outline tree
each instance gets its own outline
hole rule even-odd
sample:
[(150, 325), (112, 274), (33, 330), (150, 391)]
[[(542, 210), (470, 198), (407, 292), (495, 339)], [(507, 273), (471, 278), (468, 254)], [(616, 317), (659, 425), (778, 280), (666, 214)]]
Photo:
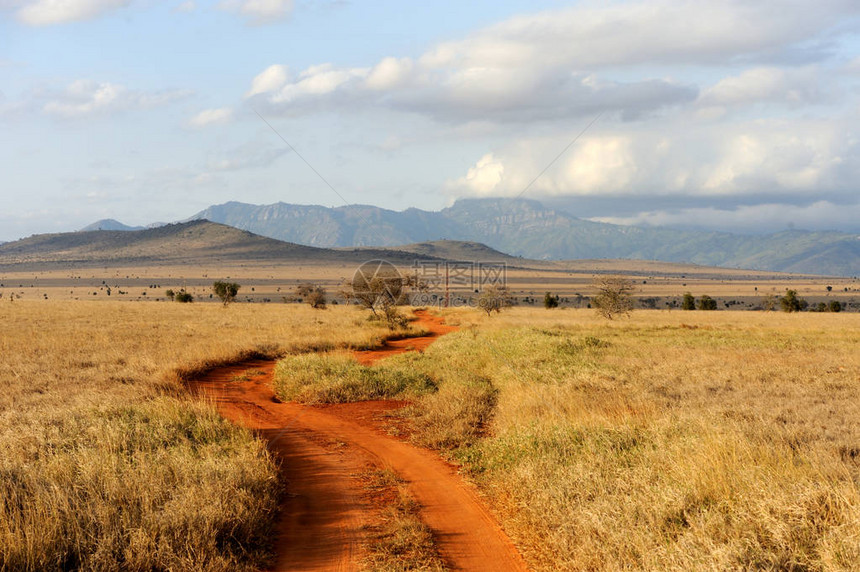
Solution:
[(545, 308), (547, 309), (558, 308), (560, 299), (559, 295), (554, 295), (550, 292), (546, 292), (545, 294), (543, 303)]
[(633, 308), (631, 296), (634, 288), (632, 282), (622, 277), (616, 276), (603, 276), (595, 280), (594, 285), (598, 290), (598, 294), (592, 298), (592, 304), (600, 315), (611, 320), (617, 315), (629, 315)]
[(321, 286), (313, 284), (300, 284), (296, 290), (296, 294), (305, 300), (312, 307), (316, 309), (326, 309), (326, 290)]
[(777, 300), (773, 294), (766, 294), (762, 299), (762, 309), (766, 312), (772, 311), (775, 309)]
[(689, 291), (683, 295), (683, 299), (681, 305), (682, 310), (690, 311), (696, 309), (696, 303), (695, 298)]
[(489, 317), (493, 312), (500, 313), (502, 309), (512, 305), (512, 301), (509, 292), (505, 286), (490, 285), (483, 290), (478, 297), (477, 302), (477, 307), (486, 312)]
[(171, 300), (175, 300), (176, 293), (174, 290), (170, 289), (167, 289), (165, 293), (167, 297)]
[(784, 296), (780, 298), (780, 303), (783, 311), (791, 313), (792, 312), (798, 312), (807, 308), (808, 304), (804, 299), (798, 297), (796, 290), (789, 289)]
[(217, 281), (213, 283), (212, 289), (214, 294), (222, 301), (224, 306), (225, 306), (234, 301), (241, 286), (236, 283), (231, 283), (223, 281)]
[(837, 300), (832, 300), (829, 305), (829, 308), (831, 312), (841, 312), (842, 310), (842, 304)]
[(699, 310), (712, 311), (717, 309), (717, 301), (708, 295), (702, 295), (699, 300), (698, 307)]

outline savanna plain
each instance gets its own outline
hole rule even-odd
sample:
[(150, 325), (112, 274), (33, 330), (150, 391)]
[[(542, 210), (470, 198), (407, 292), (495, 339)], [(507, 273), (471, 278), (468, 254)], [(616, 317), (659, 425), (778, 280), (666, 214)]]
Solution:
[[(512, 308), (491, 316), (466, 308), (437, 311), (458, 330), (440, 337), (422, 353), (397, 354), (366, 367), (351, 359), (350, 350), (380, 346), (392, 332), (356, 306), (336, 305), (320, 311), (302, 304), (181, 304), (166, 302), (2, 299), (0, 317), (0, 570), (250, 570), (268, 567), (272, 557), (272, 529), (283, 488), (275, 459), (259, 436), (220, 417), (214, 405), (191, 394), (186, 383), (211, 368), (253, 358), (278, 358), (273, 385), (280, 399), (315, 404), (391, 398), (408, 404), (389, 415), (403, 437), (448, 459), (474, 484), (532, 570), (858, 570), (860, 563), (860, 322), (856, 313), (705, 312), (635, 310), (628, 319), (604, 320), (591, 309)], [(444, 569), (445, 561), (409, 558), (395, 548), (389, 554), (362, 556), (366, 569)]]

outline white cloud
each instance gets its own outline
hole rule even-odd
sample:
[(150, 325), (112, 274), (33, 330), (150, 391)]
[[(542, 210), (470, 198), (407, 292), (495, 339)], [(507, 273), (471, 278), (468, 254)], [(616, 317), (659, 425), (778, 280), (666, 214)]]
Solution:
[(45, 26), (93, 19), (101, 15), (128, 5), (131, 0), (27, 0), (17, 9), (16, 16), (21, 22), (33, 26)]
[(823, 98), (822, 87), (825, 83), (825, 79), (814, 66), (797, 69), (785, 69), (770, 67), (758, 67), (743, 71), (738, 75), (724, 78), (703, 92), (698, 103), (705, 108), (739, 106), (760, 103), (771, 103), (778, 102), (793, 106), (820, 102)]
[(193, 116), (188, 122), (190, 126), (197, 128), (201, 128), (209, 125), (226, 123), (232, 120), (233, 116), (233, 110), (228, 107), (223, 107), (221, 108), (207, 109), (200, 112)]
[(382, 60), (372, 68), (366, 80), (366, 86), (371, 89), (376, 90), (390, 90), (399, 87), (407, 82), (414, 66), (411, 58), (401, 58), (387, 57)]
[(474, 166), (470, 168), (465, 176), (459, 179), (449, 186), (468, 189), (476, 195), (492, 196), (497, 194), (497, 187), (501, 181), (504, 174), (504, 166), (501, 162), (496, 161), (492, 153), (489, 153), (480, 158)]
[(128, 89), (124, 86), (108, 82), (97, 82), (90, 80), (77, 80), (68, 85), (62, 92), (49, 95), (42, 108), (45, 113), (58, 117), (69, 119), (85, 117), (119, 111), (134, 109), (148, 109), (165, 105), (188, 96), (190, 92), (186, 90), (167, 90), (147, 93)]
[[(854, 182), (860, 173), (860, 149), (853, 135), (856, 121), (848, 121), (838, 124), (825, 120), (757, 120), (720, 125), (697, 125), (692, 130), (683, 117), (671, 123), (661, 122), (659, 131), (646, 128), (627, 130), (605, 126), (598, 134), (586, 135), (537, 180), (529, 190), (532, 197), (592, 196), (676, 196), (721, 198), (753, 195), (803, 198), (807, 200), (850, 197), (854, 195)], [(560, 137), (524, 139), (483, 156), (464, 176), (447, 182), (448, 187), (454, 194), (516, 196), (570, 141)]]
[(251, 24), (258, 25), (272, 23), (283, 19), (287, 17), (292, 13), (294, 5), (293, 0), (224, 0), (218, 5), (221, 9), (237, 13), (245, 18)]
[(287, 81), (287, 68), (282, 65), (271, 65), (253, 79), (251, 89), (246, 93), (246, 97), (250, 97), (256, 95), (275, 91), (282, 87)]
[(771, 52), (805, 39), (840, 21), (844, 14), (852, 14), (855, 7), (849, 0), (820, 1), (813, 6), (801, 0), (768, 3), (731, 0), (722, 2), (661, 0), (646, 2), (629, 2), (579, 6), (514, 17), (479, 31), (462, 40), (443, 43), (427, 53), (421, 60), (426, 67), (470, 69), (538, 66), (543, 68), (572, 67), (580, 70), (603, 66), (670, 63), (726, 63), (738, 57)]
[(860, 204), (838, 204), (827, 201), (817, 201), (811, 204), (803, 205), (772, 203), (744, 205), (729, 209), (723, 209), (710, 207), (647, 211), (628, 217), (614, 217), (610, 216), (594, 217), (589, 220), (616, 224), (646, 226), (670, 226), (684, 228), (696, 228), (737, 232), (767, 233), (792, 228), (811, 230), (827, 230), (835, 228), (860, 228)]

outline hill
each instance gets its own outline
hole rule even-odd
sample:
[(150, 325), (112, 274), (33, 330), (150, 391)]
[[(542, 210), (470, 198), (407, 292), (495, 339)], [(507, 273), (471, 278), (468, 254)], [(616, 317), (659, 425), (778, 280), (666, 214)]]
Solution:
[(722, 267), (849, 276), (860, 275), (860, 240), (857, 235), (834, 232), (809, 232), (796, 230), (761, 236), (615, 225), (584, 220), (567, 213), (548, 208), (536, 201), (519, 199), (462, 199), (439, 212), (410, 209), (401, 212), (363, 205), (354, 205), (332, 208), (286, 204), (254, 205), (233, 202), (210, 207), (189, 219), (209, 219), (273, 238), (320, 247), (392, 246), (421, 243), (442, 239), (482, 243), (494, 249), (530, 259), (550, 260), (599, 259), (617, 258), (685, 263)]
[(415, 259), (433, 259), (426, 255), (381, 249), (359, 249), (339, 250), (325, 249), (284, 242), (208, 221), (192, 221), (136, 231), (106, 230), (37, 235), (21, 240), (0, 245), (0, 267), (10, 269), (23, 267), (68, 266), (84, 267), (105, 266), (136, 266), (242, 263), (254, 261), (312, 264), (317, 263), (345, 262), (358, 264), (372, 258), (384, 258), (396, 264), (410, 265)]
[(91, 224), (81, 229), (79, 232), (100, 231), (129, 231), (142, 230), (146, 227), (136, 226), (128, 226), (114, 219), (102, 219)]

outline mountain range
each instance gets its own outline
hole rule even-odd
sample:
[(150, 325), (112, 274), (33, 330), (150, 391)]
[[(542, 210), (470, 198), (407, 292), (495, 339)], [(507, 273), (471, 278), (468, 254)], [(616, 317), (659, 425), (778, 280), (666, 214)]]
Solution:
[(367, 205), (352, 205), (333, 208), (282, 203), (259, 205), (231, 202), (207, 208), (186, 220), (209, 220), (279, 240), (323, 248), (339, 247), (392, 246), (443, 239), (476, 242), (515, 256), (544, 260), (602, 259), (613, 258), (655, 260), (732, 268), (843, 276), (860, 276), (860, 236), (848, 233), (792, 230), (766, 235), (751, 235), (616, 225), (585, 220), (545, 206), (538, 201), (521, 199), (462, 199), (440, 211), (428, 211), (412, 208), (400, 212)]

